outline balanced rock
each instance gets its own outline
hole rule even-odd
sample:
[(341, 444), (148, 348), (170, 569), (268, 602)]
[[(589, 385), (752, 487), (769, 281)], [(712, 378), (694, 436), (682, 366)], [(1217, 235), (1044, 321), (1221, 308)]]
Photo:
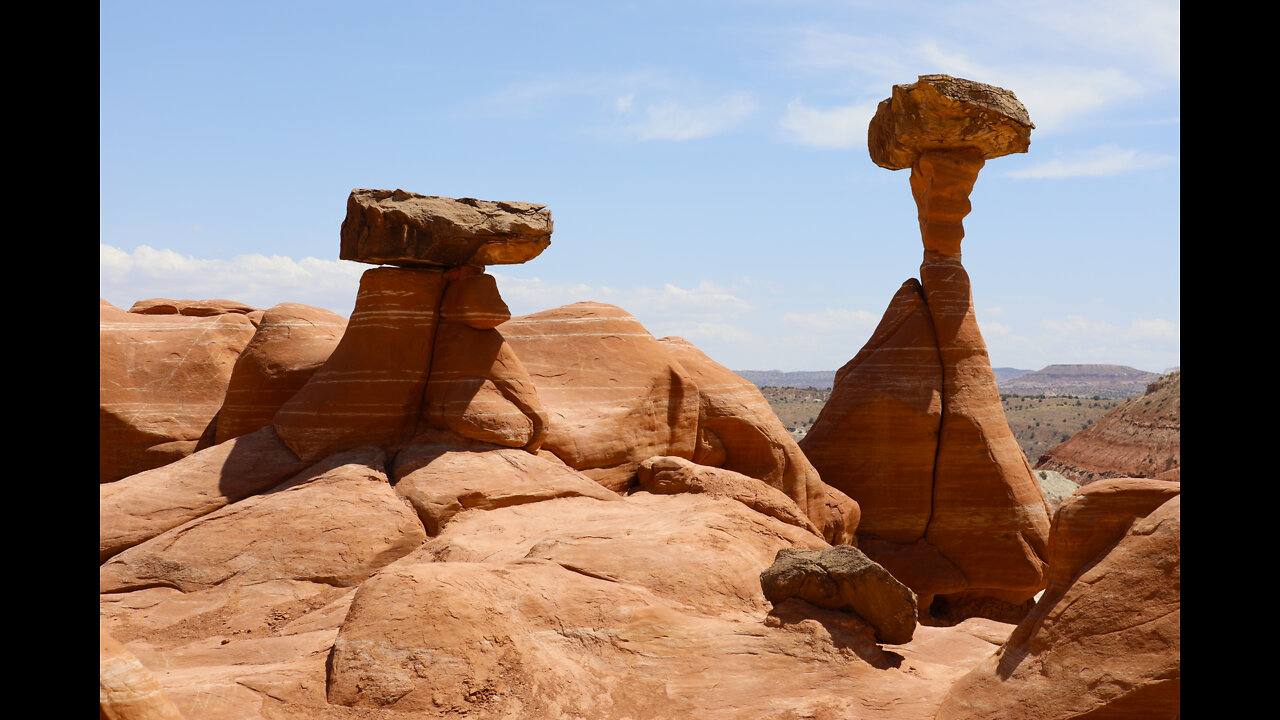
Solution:
[(881, 643), (900, 644), (910, 642), (917, 623), (916, 596), (910, 589), (898, 581), (884, 568), (870, 559), (857, 548), (850, 546), (840, 546), (821, 551), (786, 548), (779, 550), (773, 565), (760, 574), (760, 582), (766, 597), (776, 606), (789, 598), (798, 598), (822, 607), (851, 611), (864, 619), (874, 627), (876, 636)]
[(825, 480), (857, 500), (864, 511), (858, 542), (864, 551), (919, 594), (922, 608), (932, 607), (934, 596), (987, 597), (1012, 606), (1025, 605), (1045, 584), (1049, 511), (1041, 490), (1004, 417), (996, 381), (976, 319), (968, 275), (961, 264), (962, 221), (970, 209), (968, 196), (986, 159), (1027, 150), (1032, 124), (1012, 92), (944, 75), (930, 75), (911, 85), (894, 86), (892, 97), (881, 103), (869, 129), (869, 150), (874, 162), (889, 169), (909, 168), (925, 251), (919, 281), (907, 280), (894, 297), (879, 327), (863, 349), (838, 373), (832, 395), (802, 446)]
[[(1180, 497), (1176, 493), (1176, 483), (1119, 480), (1104, 488), (1084, 487), (1058, 508), (1051, 543), (1054, 578), (1033, 611), (1016, 627), (1002, 647), (953, 686), (939, 708), (936, 720), (1065, 720), (1069, 718), (1176, 718), (1180, 716)], [(1097, 526), (1098, 519), (1111, 518), (1106, 526)]]
[(255, 334), (236, 361), (229, 382), (225, 400), (217, 415), (214, 443), (221, 443), (271, 424), (275, 414), (310, 378), (329, 357), (340, 340), (347, 325), (346, 319), (328, 310), (296, 303), (281, 303), (265, 311)]
[(504, 264), (523, 263), (538, 256), (550, 243), (553, 226), (550, 211), (543, 205), (524, 202), (495, 202), (421, 195), (400, 190), (357, 189), (351, 192), (341, 230), (341, 258), (373, 264), (447, 266)]
[(253, 323), (242, 313), (225, 313), (207, 317), (172, 314), (143, 314), (124, 311), (103, 300), (100, 304), (100, 482), (109, 482), (168, 464), (192, 453), (222, 405), (235, 362), (256, 331)]

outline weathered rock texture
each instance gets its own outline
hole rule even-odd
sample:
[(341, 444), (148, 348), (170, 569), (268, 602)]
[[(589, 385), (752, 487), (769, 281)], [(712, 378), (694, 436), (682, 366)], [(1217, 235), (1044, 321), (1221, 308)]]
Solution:
[(1108, 479), (1083, 488), (1065, 501), (1055, 516), (1050, 548), (1051, 579), (1043, 597), (998, 651), (955, 684), (938, 710), (937, 720), (1111, 718), (1177, 718), (1180, 713), (1180, 498), (1177, 484), (1152, 480)]
[(492, 202), (466, 198), (458, 199), (420, 195), (403, 191), (358, 189), (351, 192), (341, 232), (341, 258), (374, 264), (451, 266), (523, 263), (537, 256), (549, 245), (553, 227), (550, 213), (543, 205), (521, 202)]
[(1180, 370), (1149, 384), (1146, 392), (1125, 402), (1108, 412), (1096, 422), (1043, 454), (1035, 468), (1055, 471), (1082, 485), (1113, 477), (1151, 477), (1176, 481), (1180, 479)]
[(760, 581), (765, 597), (776, 605), (789, 598), (798, 598), (822, 607), (852, 611), (872, 625), (877, 641), (901, 645), (911, 641), (917, 623), (916, 596), (912, 591), (855, 547), (840, 546), (822, 551), (785, 548), (779, 550), (773, 564), (761, 574)]
[(182, 720), (181, 714), (161, 688), (154, 675), (126, 648), (106, 632), (100, 631), (100, 717), (109, 720)]
[(235, 362), (255, 333), (254, 324), (242, 313), (224, 313), (206, 317), (175, 314), (143, 314), (124, 311), (102, 300), (100, 306), (100, 482), (105, 483), (168, 464), (194, 452), (199, 441), (222, 404)]
[(683, 338), (669, 337), (659, 341), (692, 377), (698, 387), (699, 407), (697, 444), (692, 460), (698, 464), (719, 467), (755, 478), (785, 493), (820, 530), (823, 537), (833, 544), (853, 544), (861, 515), (858, 504), (845, 494), (825, 483), (793, 438), (774, 413), (757, 387), (713, 360)]
[(235, 363), (229, 381), (225, 400), (217, 414), (214, 443), (221, 443), (272, 424), (273, 416), (310, 378), (329, 357), (340, 340), (347, 325), (346, 319), (328, 310), (295, 303), (281, 303), (264, 312), (256, 332)]
[(231, 313), (246, 315), (257, 325), (257, 319), (261, 317), (263, 310), (237, 301), (222, 299), (190, 300), (174, 300), (163, 298), (154, 298), (135, 302), (128, 312), (142, 314), (155, 315), (176, 314), (199, 317), (208, 317)]
[(986, 159), (1027, 150), (1032, 126), (1022, 105), (1006, 90), (947, 76), (921, 76), (916, 84), (895, 86), (892, 97), (881, 104), (868, 132), (872, 160), (889, 169), (912, 168), (910, 183), (917, 206), (925, 251), (919, 281), (909, 280), (900, 288), (868, 343), (837, 375), (831, 398), (801, 445), (825, 481), (858, 501), (863, 511), (858, 546), (919, 594), (923, 613), (937, 594), (969, 599), (986, 596), (1015, 605), (1026, 603), (1044, 584), (1049, 512), (1041, 491), (1003, 415), (997, 384), (974, 313), (969, 279), (959, 259), (963, 217), (970, 211), (968, 196)]
[(440, 302), (446, 283), (444, 271), (427, 269), (375, 268), (363, 273), (356, 303), (343, 337), (326, 362), (276, 414), (273, 423), (282, 440), (303, 460), (314, 461), (341, 450), (368, 444), (386, 446), (409, 440), (416, 429), (429, 375)]
[(634, 483), (635, 464), (654, 455), (671, 455), (691, 459), (695, 451), (699, 414), (698, 386), (683, 367), (635, 318), (617, 306), (591, 302), (583, 302), (516, 318), (499, 326), (499, 330), (526, 368), (549, 419), (543, 447), (575, 469), (585, 471), (624, 467), (622, 480), (609, 484), (612, 489), (622, 489)]

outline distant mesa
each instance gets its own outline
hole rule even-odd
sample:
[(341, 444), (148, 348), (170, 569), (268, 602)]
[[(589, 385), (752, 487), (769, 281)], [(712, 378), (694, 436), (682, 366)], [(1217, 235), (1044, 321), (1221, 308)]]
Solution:
[(1023, 374), (1001, 382), (1000, 388), (1002, 393), (1022, 395), (1065, 395), (1089, 397), (1094, 395), (1107, 398), (1127, 398), (1141, 393), (1151, 383), (1160, 378), (1160, 374), (1140, 370), (1127, 366), (1103, 364), (1057, 364), (1047, 366), (1040, 370)]
[(520, 264), (537, 257), (550, 243), (553, 226), (550, 211), (543, 205), (525, 202), (494, 202), (465, 198), (458, 199), (421, 195), (400, 190), (355, 189), (349, 196), (346, 216), (341, 228), (341, 259), (376, 264), (443, 267), (469, 265)]

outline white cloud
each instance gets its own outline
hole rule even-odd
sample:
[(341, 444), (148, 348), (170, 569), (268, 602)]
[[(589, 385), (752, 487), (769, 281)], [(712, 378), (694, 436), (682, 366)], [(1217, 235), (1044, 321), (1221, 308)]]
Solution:
[(867, 311), (829, 308), (819, 312), (803, 313), (785, 313), (782, 320), (787, 324), (811, 331), (823, 333), (843, 332), (861, 330), (871, 332), (879, 321), (881, 316)]
[(867, 129), (879, 102), (856, 104), (824, 110), (807, 106), (801, 100), (793, 100), (788, 104), (787, 113), (780, 121), (780, 125), (790, 139), (801, 144), (826, 148), (847, 148), (864, 146), (867, 141)]
[(673, 101), (648, 106), (645, 110), (648, 120), (629, 126), (630, 133), (641, 140), (662, 140), (683, 141), (704, 138), (725, 132), (753, 113), (758, 108), (755, 100), (749, 93), (735, 93), (715, 101), (696, 104), (689, 104)]
[(1175, 163), (1177, 159), (1166, 155), (1156, 155), (1132, 149), (1125, 149), (1112, 145), (1105, 145), (1080, 152), (1071, 157), (1054, 159), (1029, 167), (1007, 173), (1012, 177), (1023, 179), (1057, 179), (1079, 177), (1102, 177), (1157, 168)]
[(1034, 332), (1020, 333), (1005, 324), (983, 323), (981, 328), (994, 364), (1037, 368), (1056, 363), (1086, 363), (1120, 364), (1154, 372), (1179, 363), (1180, 328), (1177, 323), (1158, 318), (1134, 320), (1127, 325), (1117, 325), (1107, 321), (1089, 319), (1079, 316), (1070, 316), (1060, 319), (1042, 319)]
[(669, 283), (659, 287), (637, 286), (627, 290), (577, 283), (549, 283), (538, 278), (526, 279), (507, 276), (491, 271), (497, 280), (502, 295), (515, 315), (528, 314), (576, 302), (593, 301), (614, 304), (633, 314), (644, 323), (659, 322), (718, 320), (752, 310), (752, 304), (735, 294), (734, 288), (724, 288), (706, 279), (688, 290)]
[(370, 266), (354, 262), (323, 260), (309, 257), (297, 260), (278, 255), (246, 254), (228, 259), (202, 259), (144, 245), (138, 247), (131, 253), (100, 242), (100, 293), (103, 298), (126, 309), (138, 300), (156, 297), (176, 299), (231, 299), (264, 308), (283, 302), (296, 302), (325, 308), (346, 316), (353, 308), (360, 276)]

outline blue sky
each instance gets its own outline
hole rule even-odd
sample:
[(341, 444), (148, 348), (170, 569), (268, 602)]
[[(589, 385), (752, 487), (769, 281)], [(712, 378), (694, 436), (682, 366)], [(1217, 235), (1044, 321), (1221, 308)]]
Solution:
[(1180, 10), (1177, 2), (870, 2), (776, 1), (403, 3), (367, 5), (321, 2), (113, 2), (100, 4), (100, 293), (123, 308), (143, 298), (228, 298), (264, 307), (298, 301), (349, 315), (363, 265), (337, 260), (346, 197), (352, 188), (399, 188), (423, 194), (546, 203), (556, 223), (551, 247), (526, 265), (490, 267), (515, 315), (590, 299), (630, 310), (655, 336), (680, 335), (732, 369), (834, 370), (859, 351), (902, 280), (918, 275), (922, 249), (907, 173), (875, 167), (866, 150), (866, 123), (893, 86), (934, 72), (1002, 86), (1019, 96), (1036, 124), (1029, 153), (989, 160), (976, 183), (962, 251), (993, 365), (1037, 369), (1051, 363), (1115, 363), (1156, 371), (1180, 364)]

